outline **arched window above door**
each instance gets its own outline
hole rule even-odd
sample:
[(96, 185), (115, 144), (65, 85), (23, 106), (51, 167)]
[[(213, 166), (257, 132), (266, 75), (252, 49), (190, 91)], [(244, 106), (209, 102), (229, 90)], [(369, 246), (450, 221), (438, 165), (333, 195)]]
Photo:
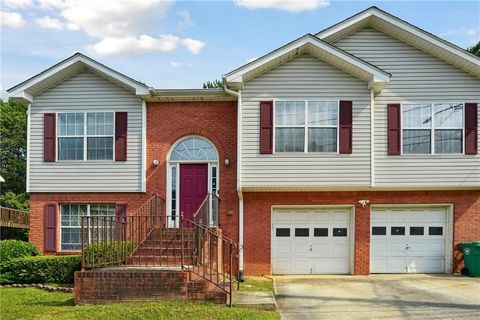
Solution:
[(191, 137), (177, 143), (177, 144), (172, 151), (170, 157), (170, 161), (214, 161), (218, 160), (217, 152), (214, 146), (208, 141), (200, 137)]

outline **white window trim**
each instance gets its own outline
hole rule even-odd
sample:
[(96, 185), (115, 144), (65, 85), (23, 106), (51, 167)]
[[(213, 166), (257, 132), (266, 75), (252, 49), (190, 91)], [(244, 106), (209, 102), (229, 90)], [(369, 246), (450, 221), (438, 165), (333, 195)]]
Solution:
[[(116, 206), (116, 204), (114, 203), (77, 203), (71, 202), (73, 203), (62, 203), (58, 206), (59, 208), (58, 220), (57, 225), (61, 227), (56, 229), (58, 229), (57, 235), (59, 252), (81, 252), (81, 248), (80, 250), (63, 250), (62, 247), (62, 229), (68, 229), (66, 228), (73, 229), (77, 229), (82, 228), (81, 223), (81, 218), (82, 216), (80, 214), (80, 225), (78, 226), (63, 226), (62, 223), (62, 206), (67, 205), (76, 205), (78, 206), (83, 205), (87, 206), (87, 212), (86, 216), (90, 217), (90, 209), (91, 205), (111, 205)], [(113, 216), (111, 217), (115, 217), (116, 211)]]
[[(116, 112), (109, 110), (95, 110), (97, 111), (83, 112), (70, 111), (64, 112), (56, 112), (56, 118), (55, 123), (56, 127), (55, 129), (56, 137), (55, 146), (56, 162), (101, 162), (105, 163), (106, 162), (115, 163), (115, 134)], [(98, 160), (87, 160), (87, 150), (88, 149), (87, 142), (87, 137), (110, 137), (110, 135), (87, 135), (87, 113), (113, 113), (113, 125), (112, 144), (112, 159)], [(84, 114), (84, 121), (83, 136), (59, 136), (58, 131), (58, 124), (59, 126), (58, 118), (59, 114)], [(83, 149), (83, 159), (65, 160), (59, 160), (59, 138), (73, 138), (75, 137), (82, 137), (84, 142)]]
[[(415, 157), (420, 157), (428, 155), (445, 156), (456, 156), (465, 155), (465, 102), (446, 102), (402, 102), (400, 112), (400, 155)], [(462, 105), (462, 128), (439, 128), (435, 129), (435, 115), (434, 106), (439, 104), (455, 104)], [(432, 119), (430, 128), (404, 128), (403, 121), (403, 107), (406, 105), (430, 105), (431, 109), (431, 119)], [(431, 137), (430, 142), (430, 153), (423, 153), (419, 154), (409, 153), (404, 153), (403, 146), (403, 130), (430, 130)], [(462, 153), (435, 153), (435, 130), (459, 130), (462, 129)]]
[[(303, 153), (322, 154), (339, 154), (339, 128), (340, 116), (339, 112), (340, 106), (340, 100), (329, 100), (318, 98), (320, 99), (309, 99), (305, 100), (299, 99), (273, 99), (273, 123), (272, 154), (299, 154)], [(323, 125), (325, 126), (308, 125), (308, 102), (337, 102), (337, 117), (338, 121), (336, 126), (331, 126)], [(277, 153), (275, 144), (276, 136), (276, 128), (304, 128), (304, 148), (303, 152), (287, 151), (289, 152), (278, 151)], [(305, 102), (305, 114), (304, 125), (276, 125), (276, 103), (279, 102)], [(337, 144), (335, 152), (331, 152), (311, 151), (308, 150), (308, 128), (336, 128), (336, 140)]]

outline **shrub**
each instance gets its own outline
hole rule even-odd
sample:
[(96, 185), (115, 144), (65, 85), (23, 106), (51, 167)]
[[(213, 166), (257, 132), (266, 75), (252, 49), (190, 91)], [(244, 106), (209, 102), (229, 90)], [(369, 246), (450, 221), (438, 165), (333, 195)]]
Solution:
[(73, 256), (39, 256), (16, 258), (4, 263), (0, 263), (0, 284), (22, 283), (26, 284), (31, 283), (73, 283), (74, 279), (74, 272), (81, 270), (81, 256), (77, 255)]
[(0, 263), (3, 263), (15, 258), (18, 258), (28, 256), (37, 256), (41, 254), (37, 247), (32, 244), (31, 243), (17, 240), (2, 240), (0, 243)]
[(102, 264), (117, 263), (121, 262), (129, 256), (137, 248), (136, 244), (130, 241), (107, 241), (105, 242), (100, 242), (92, 244), (87, 246), (84, 251), (85, 261), (85, 266), (89, 266)]

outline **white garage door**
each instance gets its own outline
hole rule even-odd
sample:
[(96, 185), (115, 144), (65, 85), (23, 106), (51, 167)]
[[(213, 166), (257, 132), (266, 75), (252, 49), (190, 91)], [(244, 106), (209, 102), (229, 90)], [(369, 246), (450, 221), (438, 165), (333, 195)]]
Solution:
[(314, 209), (307, 209), (298, 208), (294, 209), (275, 209), (273, 213), (272, 238), (272, 274), (348, 274), (350, 270), (350, 239), (351, 235), (350, 222), (350, 209), (346, 208)]
[(370, 273), (445, 273), (445, 255), (446, 223), (447, 219), (446, 208), (431, 208), (424, 207), (420, 208), (376, 208), (371, 211), (371, 248)]

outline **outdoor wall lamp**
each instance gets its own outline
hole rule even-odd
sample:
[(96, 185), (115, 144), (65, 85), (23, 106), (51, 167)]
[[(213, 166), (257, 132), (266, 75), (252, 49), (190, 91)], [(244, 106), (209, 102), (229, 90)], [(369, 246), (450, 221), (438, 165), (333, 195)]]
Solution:
[(361, 205), (364, 209), (368, 203), (369, 205), (370, 201), (368, 200), (359, 200), (358, 203), (361, 204)]
[(158, 159), (154, 159), (152, 162), (152, 163), (154, 166), (158, 166), (159, 164), (159, 160)]
[(230, 165), (230, 161), (227, 157), (224, 161), (224, 163), (227, 167), (228, 166)]

